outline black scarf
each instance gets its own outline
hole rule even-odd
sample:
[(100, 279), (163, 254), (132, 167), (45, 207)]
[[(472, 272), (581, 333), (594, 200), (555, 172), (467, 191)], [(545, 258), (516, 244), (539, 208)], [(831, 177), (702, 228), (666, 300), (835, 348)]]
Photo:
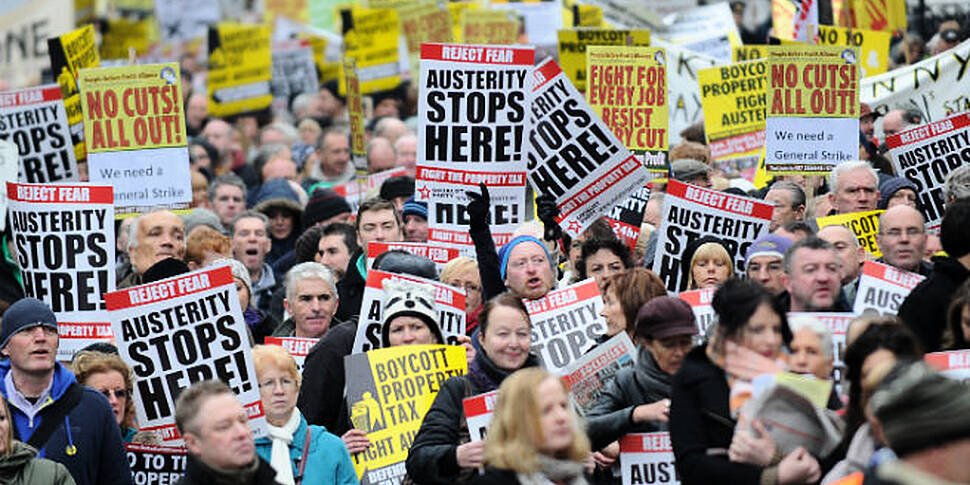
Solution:
[(671, 389), (670, 379), (671, 375), (661, 370), (652, 354), (642, 343), (638, 348), (638, 357), (635, 372), (637, 384), (642, 394), (645, 403), (651, 403), (670, 397)]
[[(492, 391), (498, 388), (504, 380), (507, 377), (519, 369), (508, 370), (498, 367), (490, 358), (482, 348), (477, 353), (473, 361), (469, 366), (467, 376), (479, 394)], [(539, 360), (535, 355), (530, 353), (525, 362), (521, 368), (535, 367), (539, 365)]]

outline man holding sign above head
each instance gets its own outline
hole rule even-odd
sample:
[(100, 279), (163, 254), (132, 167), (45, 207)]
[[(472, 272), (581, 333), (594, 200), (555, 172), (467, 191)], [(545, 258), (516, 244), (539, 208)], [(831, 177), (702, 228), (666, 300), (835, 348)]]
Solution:
[(183, 258), (185, 251), (185, 225), (181, 218), (167, 210), (156, 210), (138, 216), (129, 227), (129, 239), (128, 246), (132, 267), (134, 271), (116, 286), (121, 289), (142, 284), (142, 274), (156, 263), (167, 258)]
[(64, 464), (78, 485), (132, 484), (132, 476), (124, 453), (120, 431), (113, 412), (106, 398), (93, 389), (78, 384), (72, 372), (55, 360), (59, 340), (55, 315), (45, 303), (30, 297), (19, 300), (7, 309), (0, 324), (0, 351), (6, 359), (0, 366), (0, 378), (3, 382), (0, 392), (10, 405), (12, 422), (7, 424), (13, 428), (15, 437), (39, 450), (38, 456)]
[(844, 162), (836, 166), (829, 175), (829, 184), (830, 192), (828, 197), (835, 214), (842, 214), (875, 210), (879, 200), (878, 175), (868, 162), (859, 161)]
[(817, 237), (809, 237), (795, 243), (787, 250), (784, 260), (784, 275), (782, 279), (786, 292), (777, 297), (778, 301), (791, 312), (818, 312), (825, 311), (845, 312), (852, 311), (840, 290), (840, 283), (842, 275), (842, 263), (837, 252), (832, 244)]

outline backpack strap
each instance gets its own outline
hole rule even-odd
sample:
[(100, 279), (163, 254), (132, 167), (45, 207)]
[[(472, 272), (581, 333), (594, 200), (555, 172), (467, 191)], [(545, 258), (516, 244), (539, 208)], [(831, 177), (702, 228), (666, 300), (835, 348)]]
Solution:
[(41, 415), (42, 420), (39, 426), (31, 435), (27, 443), (36, 449), (41, 450), (54, 432), (64, 421), (64, 417), (68, 415), (80, 402), (83, 394), (83, 387), (75, 382), (71, 384), (62, 397), (42, 410)]
[(297, 476), (294, 479), (296, 485), (300, 485), (303, 478), (307, 460), (309, 447), (311, 442), (312, 430), (311, 426), (308, 423), (307, 427), (302, 454), (298, 468)]

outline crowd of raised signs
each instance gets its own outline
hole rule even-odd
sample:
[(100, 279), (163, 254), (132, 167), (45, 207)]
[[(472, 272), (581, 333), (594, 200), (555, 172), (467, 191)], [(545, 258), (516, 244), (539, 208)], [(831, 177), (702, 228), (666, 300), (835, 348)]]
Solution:
[[(465, 196), (463, 207), (430, 204), (421, 157), (417, 82), (364, 95), (362, 133), (354, 132), (355, 100), (332, 80), (259, 112), (211, 116), (206, 65), (189, 49), (179, 60), (192, 199), (187, 208), (156, 208), (106, 222), (112, 202), (80, 189), (88, 180), (84, 161), (73, 191), (12, 186), (0, 271), (0, 395), (0, 482), (14, 484), (483, 484), (945, 484), (970, 483), (970, 395), (962, 381), (970, 370), (970, 118), (954, 110), (945, 126), (918, 109), (859, 106), (858, 159), (840, 162), (827, 174), (771, 174), (757, 186), (714, 160), (700, 116), (668, 147), (668, 168), (625, 204), (643, 218), (632, 230), (603, 214), (573, 238), (561, 220), (580, 203), (528, 188), (526, 222), (508, 195), (517, 177), (493, 172), (447, 196)], [(968, 25), (947, 19), (925, 43), (915, 34), (893, 34), (889, 67), (899, 70), (962, 45)], [(486, 159), (506, 141), (451, 125), (451, 143), (470, 142)], [(63, 316), (86, 308), (112, 314), (109, 335)], [(740, 24), (745, 2), (733, 2), (743, 40), (764, 45), (769, 23), (754, 31)], [(430, 238), (429, 220), (446, 221), (451, 244)], [(31, 202), (86, 203), (68, 210), (28, 209)], [(516, 76), (490, 76), (490, 87), (515, 91)], [(43, 266), (69, 268), (74, 258), (92, 274), (39, 271)], [(353, 145), (364, 139), (364, 161), (355, 166)], [(98, 272), (114, 265), (112, 286)], [(443, 83), (474, 84), (472, 74)], [(504, 110), (516, 100), (488, 98)], [(442, 120), (448, 108), (443, 95), (436, 105)], [(510, 235), (494, 229), (512, 223)]]

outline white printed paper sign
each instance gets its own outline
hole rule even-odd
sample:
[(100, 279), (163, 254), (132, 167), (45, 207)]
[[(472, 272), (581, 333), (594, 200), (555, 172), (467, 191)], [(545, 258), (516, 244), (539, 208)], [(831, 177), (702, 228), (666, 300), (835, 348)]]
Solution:
[(111, 186), (18, 184), (7, 182), (7, 193), (13, 240), (25, 295), (37, 298), (50, 305), (58, 320), (59, 336), (58, 360), (69, 361), (75, 352), (93, 343), (111, 341), (112, 334), (103, 295), (115, 289), (115, 249), (113, 195)]
[(487, 437), (487, 430), (491, 422), (497, 400), (498, 390), (470, 397), (463, 399), (463, 405), (471, 442), (482, 441)]
[(523, 301), (529, 313), (532, 324), (531, 349), (538, 353), (546, 368), (557, 375), (562, 375), (571, 363), (581, 358), (595, 343), (595, 339), (607, 331), (607, 325), (600, 313), (604, 304), (594, 279), (587, 279), (564, 288), (552, 291), (540, 299)]
[(19, 163), (19, 181), (31, 183), (66, 182), (79, 180), (74, 150), (68, 124), (60, 87), (55, 84), (22, 90), (0, 93), (0, 139), (12, 142), (18, 147)]
[(286, 349), (294, 359), (297, 365), (298, 370), (302, 373), (306, 358), (310, 349), (320, 340), (316, 338), (294, 337), (265, 337), (264, 343), (270, 345), (277, 345)]
[(393, 250), (400, 250), (429, 259), (434, 263), (439, 273), (446, 263), (460, 256), (459, 250), (453, 248), (445, 247), (437, 243), (399, 242), (372, 241), (368, 243), (367, 252), (367, 269), (371, 267), (375, 258), (385, 252)]
[(645, 484), (672, 485), (681, 483), (675, 469), (675, 463), (669, 433), (664, 432), (654, 433), (633, 433), (625, 435), (620, 441), (620, 458), (622, 481), (622, 485), (641, 485)]
[(156, 431), (165, 443), (181, 442), (174, 420), (175, 401), (182, 390), (201, 380), (219, 379), (230, 387), (246, 410), (256, 438), (267, 436), (268, 431), (246, 330), (232, 273), (228, 265), (202, 270), (106, 294), (105, 298), (113, 331), (117, 338), (119, 353), (135, 374), (135, 407), (142, 429)]
[(534, 71), (536, 87), (533, 96), (530, 139), (527, 166), (531, 185), (537, 193), (555, 196), (560, 213), (556, 220), (570, 236), (576, 238), (596, 220), (617, 205), (624, 202), (630, 194), (642, 188), (651, 176), (637, 159), (590, 108), (582, 95), (575, 88), (557, 63), (552, 59), (546, 59)]
[(637, 349), (626, 332), (621, 331), (602, 344), (597, 346), (569, 365), (563, 374), (562, 381), (567, 390), (571, 401), (582, 415), (586, 415), (595, 405), (606, 386), (610, 384), (621, 369), (636, 365)]
[(946, 377), (964, 382), (970, 379), (970, 350), (957, 350), (941, 352), (929, 353), (924, 356), (925, 362)]
[(744, 255), (749, 247), (760, 235), (768, 230), (774, 207), (761, 200), (739, 196), (687, 184), (674, 180), (669, 180), (663, 211), (662, 223), (652, 270), (664, 281), (669, 291), (676, 292), (687, 290), (687, 264), (682, 268), (681, 259), (684, 249), (689, 242), (704, 236), (715, 236), (721, 238), (735, 264), (735, 273), (744, 273)]
[(711, 305), (711, 302), (716, 289), (715, 286), (703, 289), (681, 292), (677, 296), (688, 303), (693, 311), (700, 335), (706, 335), (709, 328), (713, 325), (717, 318), (716, 313)]
[(896, 315), (901, 304), (909, 294), (925, 277), (921, 275), (903, 270), (892, 266), (872, 261), (865, 261), (859, 283), (853, 308), (853, 312), (857, 315), (869, 310), (886, 315)]

